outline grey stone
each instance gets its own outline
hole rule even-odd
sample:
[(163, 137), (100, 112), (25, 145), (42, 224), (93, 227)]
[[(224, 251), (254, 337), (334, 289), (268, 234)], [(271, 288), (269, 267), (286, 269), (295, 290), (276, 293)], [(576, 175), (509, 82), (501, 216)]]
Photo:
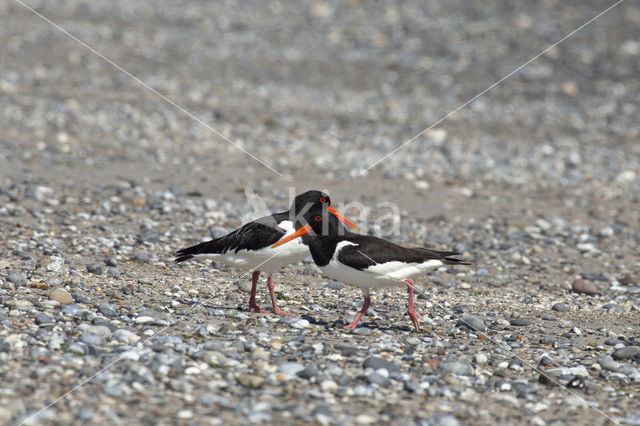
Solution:
[(27, 281), (27, 279), (26, 275), (20, 272), (10, 272), (7, 276), (7, 281), (14, 283), (16, 286), (20, 286), (24, 285)]
[(382, 375), (374, 371), (368, 375), (366, 377), (367, 382), (371, 384), (376, 384), (385, 388), (390, 386), (391, 382), (389, 378)]
[(438, 370), (446, 373), (458, 375), (463, 376), (474, 376), (474, 370), (472, 366), (467, 362), (456, 360), (442, 360), (438, 366)]
[(98, 312), (107, 317), (113, 317), (117, 316), (117, 308), (111, 304), (105, 303), (104, 302), (99, 304), (97, 308)]
[(598, 364), (604, 369), (610, 371), (615, 371), (613, 372), (620, 370), (622, 364), (618, 362), (614, 361), (612, 357), (608, 355), (604, 355), (606, 356), (602, 356), (597, 359)]
[(387, 370), (390, 373), (395, 372), (399, 372), (402, 370), (393, 363), (383, 358), (378, 357), (374, 356), (369, 356), (363, 363), (363, 368), (370, 368), (374, 370), (377, 370), (382, 368)]
[(98, 275), (102, 275), (104, 271), (102, 266), (100, 264), (96, 263), (91, 263), (86, 266), (87, 271), (93, 274)]
[(613, 352), (612, 357), (615, 360), (622, 360), (633, 359), (640, 356), (640, 347), (634, 346), (626, 346), (626, 347), (618, 349)]
[(310, 379), (317, 376), (318, 372), (318, 368), (315, 364), (311, 364), (307, 366), (302, 370), (301, 370), (296, 373), (298, 377), (306, 379)]
[(467, 315), (462, 317), (457, 321), (456, 326), (459, 327), (464, 327), (472, 330), (481, 331), (481, 332), (486, 331), (486, 326), (483, 320), (475, 316)]
[(552, 310), (559, 312), (568, 312), (570, 309), (569, 305), (566, 305), (568, 304), (561, 302), (557, 302), (559, 303), (555, 303), (552, 307)]

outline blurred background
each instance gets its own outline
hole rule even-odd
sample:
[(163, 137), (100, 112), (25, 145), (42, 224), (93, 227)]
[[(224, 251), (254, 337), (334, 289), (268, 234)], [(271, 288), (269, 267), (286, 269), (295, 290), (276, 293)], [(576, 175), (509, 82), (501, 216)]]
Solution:
[(358, 1), (154, 2), (28, 1), (28, 5), (229, 139), (233, 145), (87, 49), (15, 1), (0, 1), (0, 105), (0, 162), (4, 174), (27, 172), (53, 179), (65, 175), (159, 179), (176, 187), (222, 197), (252, 184), (257, 192), (283, 194), (292, 182), (301, 189), (316, 185), (346, 197), (345, 183), (352, 199), (378, 192), (376, 199), (426, 197), (461, 192), (465, 196), (495, 203), (522, 195), (565, 200), (568, 207), (598, 198), (638, 200), (640, 96), (640, 8), (636, 2), (624, 2), (369, 170), (374, 163), (613, 4), (605, 1), (363, 2)]

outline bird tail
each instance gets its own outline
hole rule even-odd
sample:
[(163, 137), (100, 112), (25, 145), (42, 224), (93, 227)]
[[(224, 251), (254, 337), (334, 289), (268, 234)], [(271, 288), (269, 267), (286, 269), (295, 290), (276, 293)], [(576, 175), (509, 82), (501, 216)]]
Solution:
[(191, 259), (198, 254), (210, 253), (211, 254), (219, 253), (223, 253), (225, 246), (221, 243), (220, 238), (196, 244), (196, 245), (181, 249), (176, 252), (175, 262), (178, 263)]
[(429, 259), (438, 259), (442, 261), (446, 265), (470, 265), (471, 263), (462, 260), (451, 256), (458, 256), (462, 254), (455, 251), (444, 251), (432, 250), (424, 248), (417, 248), (416, 250), (425, 255)]

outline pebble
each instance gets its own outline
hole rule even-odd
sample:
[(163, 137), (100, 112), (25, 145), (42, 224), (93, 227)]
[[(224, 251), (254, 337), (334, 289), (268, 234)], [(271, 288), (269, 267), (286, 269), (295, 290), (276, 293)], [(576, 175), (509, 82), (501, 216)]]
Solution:
[(25, 274), (18, 272), (9, 272), (6, 279), (10, 282), (14, 283), (17, 286), (21, 286), (27, 283), (27, 278)]
[(614, 360), (611, 356), (607, 355), (603, 356), (602, 356), (597, 359), (598, 364), (604, 369), (610, 371), (619, 371), (622, 366), (622, 364), (618, 362), (614, 361)]
[(107, 274), (111, 276), (117, 277), (120, 276), (121, 273), (120, 272), (117, 268), (113, 267), (108, 267), (107, 270)]
[(91, 333), (90, 332), (86, 332), (81, 336), (80, 341), (88, 345), (94, 345), (92, 346), (102, 345), (104, 341), (102, 337)]
[(569, 305), (568, 305), (565, 303), (561, 302), (557, 302), (552, 306), (552, 310), (559, 312), (568, 312), (570, 309)]
[(592, 283), (588, 281), (582, 279), (578, 279), (572, 282), (572, 288), (573, 292), (586, 294), (589, 295), (595, 295), (600, 293), (597, 287)]
[(139, 262), (147, 263), (150, 262), (150, 257), (148, 253), (144, 252), (135, 252), (132, 257), (132, 260)]
[(34, 318), (34, 322), (41, 327), (53, 326), (54, 325), (54, 321), (49, 315), (42, 313), (38, 313)]
[(134, 333), (128, 330), (124, 329), (119, 329), (112, 333), (112, 340), (119, 341), (125, 343), (132, 344), (136, 343), (142, 338)]
[(300, 329), (304, 329), (310, 327), (310, 323), (308, 320), (304, 319), (298, 319), (298, 320), (291, 322), (290, 326), (293, 328)]
[(49, 296), (50, 300), (54, 300), (63, 305), (69, 305), (75, 302), (72, 295), (62, 288), (57, 288), (50, 292)]
[(469, 329), (483, 332), (486, 331), (486, 326), (483, 320), (475, 316), (467, 315), (461, 317), (456, 324), (457, 327), (465, 327)]
[(102, 275), (104, 271), (102, 266), (100, 264), (96, 263), (91, 263), (86, 266), (87, 271), (90, 273), (97, 275)]
[(533, 322), (531, 321), (519, 318), (508, 318), (507, 320), (511, 326), (529, 326), (533, 324)]
[(99, 304), (97, 308), (98, 312), (107, 317), (113, 317), (117, 316), (117, 308), (111, 304), (105, 303), (104, 302)]
[(262, 387), (264, 385), (265, 381), (263, 377), (258, 376), (250, 374), (241, 374), (236, 377), (237, 382), (243, 386), (250, 388), (254, 388), (254, 389)]
[(612, 357), (615, 360), (625, 360), (637, 358), (640, 358), (640, 347), (636, 346), (629, 346), (617, 349), (613, 352)]
[(310, 379), (317, 376), (318, 372), (319, 371), (317, 366), (313, 364), (310, 364), (303, 369), (299, 371), (296, 373), (298, 377), (306, 379)]
[(49, 262), (46, 267), (47, 271), (53, 272), (57, 272), (61, 271), (64, 265), (64, 260), (62, 257), (56, 256), (52, 256), (49, 258)]
[(106, 257), (104, 260), (105, 265), (109, 267), (116, 267), (118, 266), (118, 262), (116, 258), (117, 257), (109, 256), (111, 257)]
[(374, 371), (368, 375), (366, 377), (367, 382), (371, 384), (375, 384), (386, 388), (390, 386), (391, 385), (391, 381), (389, 378), (382, 375)]
[(369, 356), (363, 363), (363, 368), (370, 368), (374, 370), (384, 369), (391, 373), (397, 372), (401, 372), (401, 369), (393, 363), (383, 358), (373, 356)]
[(474, 369), (469, 363), (457, 360), (444, 360), (439, 363), (438, 368), (441, 372), (463, 376), (474, 376)]

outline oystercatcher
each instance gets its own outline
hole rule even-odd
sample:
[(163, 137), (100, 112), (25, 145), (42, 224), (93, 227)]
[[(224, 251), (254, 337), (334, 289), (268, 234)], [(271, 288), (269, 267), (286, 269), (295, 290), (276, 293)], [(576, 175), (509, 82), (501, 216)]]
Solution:
[(326, 276), (360, 288), (365, 299), (362, 308), (353, 321), (343, 328), (354, 329), (371, 304), (369, 289), (374, 288), (392, 286), (407, 286), (409, 295), (408, 312), (417, 332), (419, 328), (418, 318), (413, 303), (414, 283), (411, 278), (427, 271), (443, 265), (467, 265), (470, 264), (454, 257), (460, 253), (453, 251), (438, 251), (425, 248), (411, 248), (403, 247), (377, 237), (357, 234), (349, 231), (338, 223), (334, 218), (325, 214), (319, 209), (315, 208), (302, 215), (304, 221), (296, 222), (296, 231), (276, 243), (271, 247), (278, 247), (299, 237), (308, 244), (313, 260)]
[(282, 238), (294, 233), (294, 223), (300, 220), (302, 214), (310, 210), (332, 213), (336, 219), (357, 230), (357, 227), (333, 208), (328, 195), (318, 191), (312, 190), (296, 196), (289, 211), (273, 214), (248, 223), (225, 236), (182, 249), (176, 252), (176, 263), (195, 258), (205, 258), (246, 270), (253, 270), (251, 292), (249, 302), (249, 310), (260, 312), (269, 312), (258, 307), (255, 301), (257, 283), (261, 270), (268, 274), (267, 282), (274, 314), (283, 315), (291, 315), (278, 308), (273, 284), (272, 275), (282, 267), (300, 261), (309, 255), (309, 249), (305, 242), (301, 240), (280, 248), (270, 247)]

